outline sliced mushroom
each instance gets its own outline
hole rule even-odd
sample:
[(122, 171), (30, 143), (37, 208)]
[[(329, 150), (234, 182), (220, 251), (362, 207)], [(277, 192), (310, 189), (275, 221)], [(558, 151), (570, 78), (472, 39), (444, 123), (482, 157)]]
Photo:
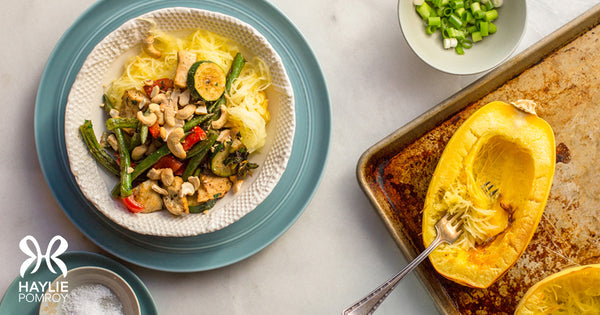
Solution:
[(186, 197), (180, 198), (179, 193), (183, 184), (183, 180), (180, 176), (176, 176), (172, 184), (168, 187), (166, 189), (168, 193), (167, 195), (162, 197), (165, 206), (169, 212), (175, 215), (180, 215), (189, 213), (189, 209), (188, 202)]

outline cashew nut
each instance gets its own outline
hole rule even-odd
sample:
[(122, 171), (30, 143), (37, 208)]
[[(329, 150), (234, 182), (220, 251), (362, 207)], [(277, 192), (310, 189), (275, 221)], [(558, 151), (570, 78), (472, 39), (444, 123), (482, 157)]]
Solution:
[(190, 196), (194, 194), (195, 192), (194, 185), (188, 182), (184, 182), (181, 186), (181, 188), (179, 192), (179, 198), (183, 198), (186, 196)]
[(235, 193), (237, 193), (242, 190), (241, 189), (243, 182), (243, 180), (241, 179), (239, 179), (235, 181), (233, 185), (232, 190)]
[(164, 127), (160, 127), (159, 132), (160, 137), (165, 141), (167, 140), (168, 133), (166, 129)]
[(175, 110), (170, 106), (166, 106), (164, 110), (164, 116), (165, 124), (168, 126), (175, 126), (176, 122), (175, 121)]
[(119, 111), (113, 108), (114, 109), (110, 109), (109, 114), (112, 118), (120, 117), (119, 116)]
[(179, 119), (186, 120), (190, 118), (194, 115), (196, 108), (196, 106), (192, 104), (189, 104), (183, 108), (178, 110), (175, 116), (175, 117)]
[(164, 93), (160, 93), (151, 98), (151, 102), (159, 104), (168, 102), (167, 101), (167, 95)]
[(146, 145), (139, 145), (132, 150), (131, 154), (131, 158), (134, 160), (138, 160), (142, 158), (146, 152), (148, 148)]
[(219, 118), (211, 123), (212, 128), (215, 129), (220, 129), (224, 126), (227, 121), (228, 117), (227, 108), (225, 105), (221, 105), (220, 108), (221, 114)]
[(136, 116), (137, 116), (138, 121), (144, 125), (149, 127), (155, 124), (158, 118), (156, 115), (157, 114), (152, 113), (152, 112), (147, 115), (143, 115), (145, 114), (141, 111), (138, 111)]
[(112, 149), (116, 152), (118, 151), (118, 144), (116, 138), (114, 134), (110, 134), (107, 138), (107, 140), (106, 142), (110, 145)]
[(204, 105), (200, 105), (196, 107), (195, 114), (201, 115), (208, 114), (208, 111), (206, 106)]
[(231, 139), (231, 130), (229, 129), (223, 129), (219, 134), (216, 140), (216, 141), (221, 143), (232, 140)]
[(160, 126), (164, 124), (164, 114), (161, 110), (159, 105), (155, 103), (151, 103), (148, 108), (149, 108), (150, 112), (155, 114), (157, 116), (157, 120)]
[(167, 196), (166, 195), (168, 194), (167, 190), (166, 190), (155, 184), (154, 183), (151, 187), (152, 190), (161, 195)]
[(162, 169), (158, 169), (152, 168), (146, 174), (148, 178), (153, 180), (157, 180), (161, 179), (161, 177)]
[(179, 104), (180, 106), (184, 106), (189, 104), (190, 96), (190, 91), (186, 89), (186, 90), (179, 95)]
[(144, 39), (143, 44), (143, 49), (147, 54), (153, 58), (160, 58), (162, 54), (161, 53), (161, 52), (156, 49), (153, 44), (154, 42), (154, 36), (150, 35)]
[(200, 179), (196, 176), (192, 176), (188, 177), (188, 182), (190, 182), (193, 186), (195, 191), (199, 189), (201, 184)]
[(159, 85), (155, 85), (152, 89), (151, 91), (150, 98), (154, 98), (160, 91), (160, 89)]
[(161, 169), (160, 179), (164, 186), (171, 186), (173, 183), (175, 176), (174, 178), (173, 170), (170, 168), (163, 168), (165, 169)]
[(183, 160), (186, 156), (186, 152), (183, 147), (180, 141), (185, 135), (183, 128), (175, 128), (175, 129), (171, 131), (167, 138), (167, 143), (168, 147), (173, 154), (177, 157)]

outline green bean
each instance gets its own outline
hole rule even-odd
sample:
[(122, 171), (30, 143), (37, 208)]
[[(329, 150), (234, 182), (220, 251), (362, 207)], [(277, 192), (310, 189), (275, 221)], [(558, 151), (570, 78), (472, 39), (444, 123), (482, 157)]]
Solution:
[(110, 110), (115, 109), (115, 108), (112, 102), (109, 97), (105, 94), (103, 94), (104, 108), (107, 114), (110, 114)]
[(183, 180), (187, 180), (189, 176), (193, 174), (209, 151), (212, 146), (215, 142), (219, 134), (213, 133), (205, 140), (201, 141), (202, 148), (190, 158), (186, 167), (182, 175)]
[(135, 129), (139, 126), (139, 122), (137, 118), (131, 118), (115, 117), (113, 118), (109, 118), (106, 122), (106, 126), (108, 130), (113, 130), (119, 128), (128, 128)]
[(146, 142), (148, 135), (149, 129), (148, 129), (149, 127), (145, 125), (142, 125), (140, 128), (140, 140), (141, 144), (144, 144)]
[(232, 84), (234, 80), (238, 78), (244, 65), (246, 61), (244, 57), (238, 52), (234, 58), (232, 62), (232, 65), (226, 79), (226, 92), (229, 93)]
[[(134, 180), (155, 164), (163, 157), (170, 154), (170, 150), (166, 144), (165, 144), (149, 155), (141, 161), (135, 166), (133, 171), (130, 175), (132, 181)], [(120, 184), (117, 184), (112, 191), (112, 197), (119, 195)]]
[(120, 175), (121, 179), (120, 184), (120, 197), (129, 197), (132, 193), (132, 177), (128, 169), (131, 167), (130, 159), (130, 155), (123, 135), (123, 131), (119, 128), (118, 128), (113, 131), (117, 140), (119, 150), (120, 168)]
[(206, 121), (211, 118), (215, 114), (205, 114), (207, 115), (203, 115), (197, 116), (186, 122), (184, 126), (184, 130), (185, 132), (189, 131), (194, 127)]
[(219, 134), (212, 130), (208, 132), (207, 137), (205, 140), (199, 142), (192, 147), (186, 154), (186, 159), (189, 159), (202, 152), (206, 149), (206, 147), (210, 148), (214, 143)]
[(92, 122), (89, 120), (85, 120), (84, 124), (81, 125), (79, 129), (83, 139), (85, 143), (93, 158), (103, 167), (108, 171), (113, 174), (118, 176), (120, 173), (119, 166), (113, 158), (113, 157), (106, 152), (100, 145), (97, 140), (93, 130)]

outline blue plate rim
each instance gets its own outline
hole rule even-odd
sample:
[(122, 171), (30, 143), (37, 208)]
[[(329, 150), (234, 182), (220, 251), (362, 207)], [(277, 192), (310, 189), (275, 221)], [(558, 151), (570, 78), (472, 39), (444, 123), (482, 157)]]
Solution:
[[(258, 13), (251, 11), (261, 9), (264, 16), (265, 10), (274, 15), (265, 21), (261, 15), (237, 17), (256, 27), (269, 28), (268, 23), (278, 23), (295, 41), (286, 43), (286, 38), (271, 34), (269, 41), (275, 41), (274, 47), (281, 56), (281, 49), (294, 58), (287, 58), (286, 71), (290, 72), (290, 67), (296, 69), (307, 66), (307, 70), (298, 72), (295, 82), (291, 76), (295, 96), (300, 96), (299, 89), (310, 97), (315, 97), (315, 93), (319, 94), (318, 102), (305, 104), (296, 102), (296, 106), (302, 105), (313, 111), (318, 111), (320, 121), (312, 121), (310, 115), (305, 123), (311, 129), (306, 132), (318, 132), (318, 139), (312, 134), (315, 145), (310, 146), (308, 152), (292, 151), (292, 157), (301, 155), (299, 173), (292, 184), (302, 186), (303, 190), (293, 189), (302, 193), (291, 193), (284, 197), (296, 201), (292, 210), (282, 209), (284, 200), (279, 200), (278, 210), (266, 214), (259, 220), (260, 228), (248, 229), (236, 235), (236, 239), (215, 246), (230, 246), (246, 245), (242, 239), (246, 237), (255, 237), (254, 244), (234, 256), (215, 261), (187, 266), (163, 264), (159, 264), (154, 260), (164, 256), (167, 251), (169, 256), (194, 257), (206, 255), (206, 248), (196, 246), (192, 249), (185, 247), (197, 240), (182, 237), (183, 248), (172, 249), (168, 244), (164, 246), (153, 244), (154, 238), (138, 243), (121, 242), (120, 246), (134, 246), (145, 257), (133, 257), (122, 247), (116, 249), (114, 244), (107, 244), (106, 240), (99, 239), (98, 231), (90, 232), (69, 208), (71, 202), (77, 202), (81, 205), (86, 204), (77, 188), (73, 193), (78, 196), (67, 198), (58, 191), (57, 182), (51, 169), (60, 164), (61, 154), (64, 164), (64, 138), (53, 139), (59, 147), (54, 149), (59, 157), (58, 161), (48, 160), (46, 140), (48, 132), (42, 128), (45, 124), (42, 118), (45, 109), (42, 99), (46, 93), (45, 88), (61, 49), (72, 34), (80, 33), (87, 28), (96, 27), (95, 31), (79, 44), (80, 49), (76, 51), (78, 59), (87, 56), (85, 49), (91, 50), (102, 38), (102, 27), (113, 30), (125, 21), (138, 15), (163, 7), (184, 6), (210, 10), (218, 2), (213, 0), (195, 1), (180, 0), (172, 1), (129, 1), (101, 0), (86, 10), (62, 36), (49, 58), (39, 86), (35, 112), (35, 133), (38, 156), (45, 178), (57, 200), (71, 221), (89, 238), (99, 246), (117, 257), (135, 264), (152, 269), (176, 272), (188, 272), (214, 269), (237, 262), (255, 254), (277, 239), (294, 223), (310, 202), (322, 178), (329, 153), (331, 134), (331, 112), (329, 98), (322, 70), (308, 44), (302, 35), (285, 15), (266, 1), (254, 1), (247, 4), (239, 0), (219, 1), (223, 8), (228, 9), (239, 7), (249, 15)], [(108, 226), (107, 231), (121, 235), (121, 240), (132, 241), (139, 236), (113, 226), (98, 214), (97, 221)], [(90, 17), (104, 11), (113, 11), (111, 18), (102, 21), (100, 25), (86, 24)], [(66, 77), (76, 75), (81, 64), (77, 65), (75, 58), (69, 65)], [(59, 100), (65, 98), (73, 81), (64, 84), (70, 87), (58, 94)], [(299, 46), (303, 50), (295, 52), (289, 45)], [(74, 181), (69, 171), (66, 180)], [(278, 227), (273, 227), (271, 221), (277, 220)], [(54, 106), (61, 107), (60, 102)], [(308, 179), (310, 187), (306, 187)]]

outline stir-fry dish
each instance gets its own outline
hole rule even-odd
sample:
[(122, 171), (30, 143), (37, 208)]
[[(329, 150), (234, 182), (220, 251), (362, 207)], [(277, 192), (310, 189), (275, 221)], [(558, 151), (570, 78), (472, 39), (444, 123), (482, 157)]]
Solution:
[(82, 137), (92, 155), (104, 169), (120, 178), (112, 193), (113, 197), (120, 198), (131, 212), (147, 213), (165, 209), (174, 215), (205, 212), (214, 206), (218, 200), (230, 191), (239, 191), (245, 179), (258, 165), (248, 160), (249, 155), (264, 146), (269, 115), (265, 89), (272, 83), (268, 67), (259, 57), (247, 61), (234, 41), (204, 30), (198, 30), (184, 38), (154, 30), (141, 44), (141, 53), (126, 64), (123, 74), (106, 88), (102, 105), (107, 113), (106, 130), (98, 142), (91, 121), (86, 120), (80, 128)]

